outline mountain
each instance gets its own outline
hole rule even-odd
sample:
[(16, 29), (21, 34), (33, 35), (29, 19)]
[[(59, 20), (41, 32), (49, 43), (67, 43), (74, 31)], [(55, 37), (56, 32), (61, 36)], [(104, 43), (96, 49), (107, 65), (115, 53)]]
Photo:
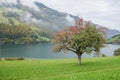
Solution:
[(91, 23), (97, 26), (96, 27), (100, 28), (98, 27), (100, 27), (104, 29), (105, 29), (106, 35), (106, 39), (109, 39), (118, 34), (120, 34), (120, 31), (113, 29), (106, 28), (105, 26), (100, 26), (102, 25)]
[(112, 29), (107, 29), (106, 34), (107, 39), (109, 39), (114, 36), (118, 34), (120, 34), (120, 31)]
[(75, 19), (77, 19), (77, 17), (69, 14), (60, 12), (52, 9), (50, 8), (49, 8), (43, 4), (36, 1), (34, 3), (38, 9), (39, 10), (37, 10), (33, 8), (29, 8), (31, 7), (21, 4), (23, 3), (19, 1), (21, 0), (17, 0), (17, 3), (15, 4), (11, 3), (7, 3), (1, 2), (0, 7), (1, 12), (2, 10), (2, 16), (0, 16), (1, 17), (4, 19), (2, 21), (6, 20), (5, 21), (6, 23), (10, 23), (11, 25), (11, 21), (8, 18), (12, 19), (15, 25), (16, 24), (19, 22), (22, 22), (33, 23), (39, 27), (39, 26), (44, 27), (48, 29), (53, 30), (55, 31), (60, 29), (64, 27), (64, 26), (68, 26), (73, 24)]
[[(27, 23), (31, 25), (33, 25), (40, 29), (43, 34), (41, 35), (47, 34), (51, 34), (47, 37), (51, 37), (53, 32), (58, 31), (62, 29), (67, 26), (73, 25), (75, 20), (79, 19), (77, 18), (79, 17), (66, 13), (60, 12), (56, 10), (54, 10), (48, 7), (41, 3), (36, 1), (32, 2), (33, 5), (28, 5), (24, 4), (24, 1), (22, 0), (0, 0), (0, 23), (3, 23), (12, 25), (16, 25), (20, 23)], [(107, 31), (107, 39), (112, 37), (113, 36), (117, 34), (120, 34), (120, 31), (115, 30), (111, 30), (107, 28), (106, 27)], [(34, 7), (31, 7), (32, 6)]]
[(107, 42), (110, 43), (119, 43), (120, 45), (120, 34), (119, 34), (117, 35), (116, 35), (109, 39), (108, 40)]

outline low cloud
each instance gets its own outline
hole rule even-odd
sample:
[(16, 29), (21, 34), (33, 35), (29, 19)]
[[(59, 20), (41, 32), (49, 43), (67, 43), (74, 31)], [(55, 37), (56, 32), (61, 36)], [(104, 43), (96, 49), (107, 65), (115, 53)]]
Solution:
[[(74, 15), (78, 15), (78, 14), (86, 20), (90, 20), (95, 23), (108, 27), (108, 28), (120, 30), (120, 8), (119, 10), (120, 6), (120, 0), (21, 0), (21, 1), (24, 5), (28, 5), (28, 6), (36, 9), (38, 8), (34, 5), (34, 1), (36, 1), (40, 2), (53, 9), (63, 12), (69, 13)], [(0, 0), (0, 2), (5, 1), (11, 2), (15, 3), (17, 1), (15, 0)]]

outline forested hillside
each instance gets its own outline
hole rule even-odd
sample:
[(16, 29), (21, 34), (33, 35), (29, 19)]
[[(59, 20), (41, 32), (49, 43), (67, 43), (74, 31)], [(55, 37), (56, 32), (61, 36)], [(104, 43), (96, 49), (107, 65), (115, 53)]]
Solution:
[(4, 44), (28, 44), (42, 42), (48, 42), (49, 40), (50, 39), (44, 36), (47, 36), (43, 33), (41, 33), (41, 30), (39, 28), (31, 26), (28, 24), (22, 24), (12, 25), (4, 24), (0, 24), (0, 42)]
[(120, 45), (120, 34), (113, 36), (112, 38), (108, 39), (108, 43), (119, 43)]
[[(24, 3), (20, 0), (15, 0), (15, 3), (8, 0), (0, 0), (0, 33), (2, 33), (0, 37), (0, 39), (2, 42), (3, 43), (7, 43), (22, 44), (26, 43), (27, 38), (29, 43), (44, 42), (42, 41), (46, 42), (46, 40), (49, 41), (49, 38), (52, 38), (52, 34), (57, 31), (59, 31), (64, 28), (67, 27), (71, 26), (76, 22), (74, 21), (78, 20), (78, 16), (70, 15), (72, 14), (65, 13), (52, 9), (41, 3), (36, 1), (32, 3), (34, 6), (33, 8), (27, 5), (23, 4)], [(108, 39), (115, 35), (120, 34), (120, 31), (114, 30), (113, 30), (106, 28), (106, 38)], [(103, 27), (97, 24), (91, 23), (99, 27)], [(33, 39), (28, 39), (30, 38), (32, 38)], [(19, 34), (21, 35), (18, 35)]]

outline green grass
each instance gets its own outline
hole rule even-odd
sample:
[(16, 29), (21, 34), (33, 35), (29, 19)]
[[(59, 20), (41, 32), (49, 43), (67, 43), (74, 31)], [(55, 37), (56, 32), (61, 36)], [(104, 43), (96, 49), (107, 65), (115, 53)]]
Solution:
[(82, 59), (82, 65), (78, 65), (77, 63), (77, 59), (62, 59), (44, 60), (33, 60), (15, 61), (0, 61), (0, 80), (120, 80), (120, 57), (106, 57), (104, 58), (94, 58)]
[(120, 35), (119, 35), (117, 36), (116, 36), (108, 40), (108, 43), (114, 43), (120, 41)]

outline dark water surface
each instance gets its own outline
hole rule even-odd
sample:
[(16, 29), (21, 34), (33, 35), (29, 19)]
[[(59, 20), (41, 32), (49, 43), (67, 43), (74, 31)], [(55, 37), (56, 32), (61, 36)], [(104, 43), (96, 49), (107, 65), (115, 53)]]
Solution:
[[(71, 52), (64, 53), (64, 52), (57, 53), (53, 53), (51, 50), (53, 47), (53, 45), (49, 43), (38, 43), (40, 44), (28, 45), (2, 45), (1, 51), (2, 55), (2, 57), (16, 57), (31, 58), (45, 59), (60, 58), (73, 58), (77, 57), (76, 54), (75, 54)], [(99, 53), (106, 54), (108, 56), (112, 56), (114, 52), (115, 49), (120, 48), (120, 45), (114, 44), (106, 44), (106, 47), (101, 49), (101, 52)], [(89, 55), (83, 54), (82, 57), (93, 57), (93, 55)]]

